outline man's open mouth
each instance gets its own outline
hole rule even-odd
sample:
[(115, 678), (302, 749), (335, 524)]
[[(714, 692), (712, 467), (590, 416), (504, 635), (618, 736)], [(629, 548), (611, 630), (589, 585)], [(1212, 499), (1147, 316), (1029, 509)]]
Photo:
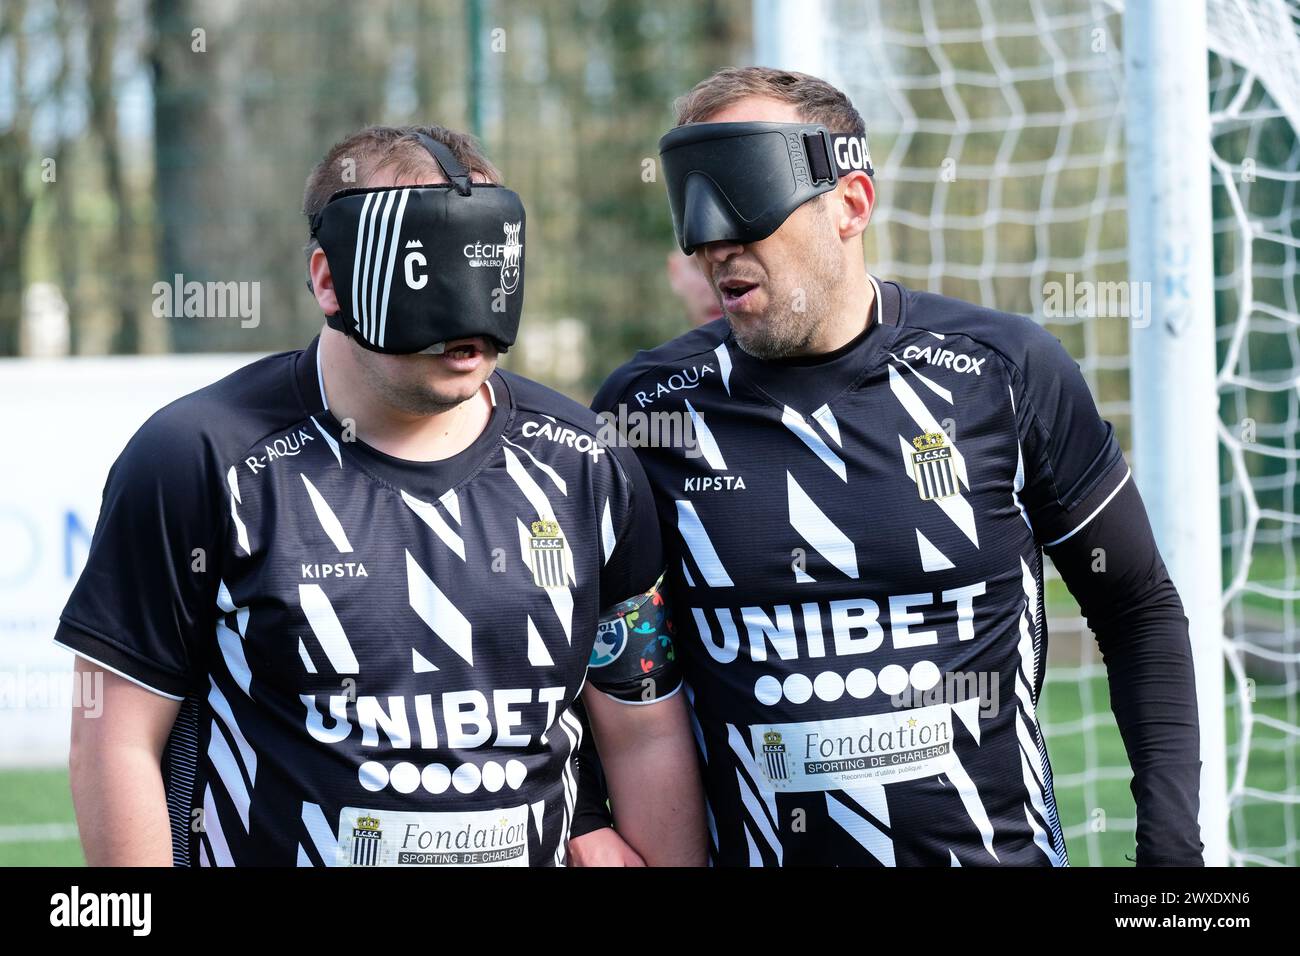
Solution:
[(446, 358), (459, 359), (473, 358), (484, 352), (481, 341), (474, 339), (449, 342), (442, 353)]
[(718, 285), (724, 308), (729, 310), (744, 303), (749, 293), (758, 288), (758, 284), (736, 278), (729, 278), (721, 281)]

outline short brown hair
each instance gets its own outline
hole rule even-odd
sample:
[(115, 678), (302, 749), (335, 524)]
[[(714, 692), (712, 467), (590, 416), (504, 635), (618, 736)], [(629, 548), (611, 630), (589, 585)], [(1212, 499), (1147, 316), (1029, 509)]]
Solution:
[[(436, 164), (417, 137), (420, 132), (447, 146), (458, 160), (473, 173), (477, 172), (493, 183), (501, 183), (501, 174), (485, 155), (473, 136), (436, 125), (396, 127), (373, 125), (352, 134), (334, 144), (309, 175), (305, 187), (302, 211), (309, 220), (324, 207), (333, 193), (346, 188), (365, 186), (378, 171), (390, 168), (399, 178), (424, 174), (436, 168)], [(352, 173), (345, 180), (345, 170)]]
[(804, 122), (825, 125), (831, 132), (865, 136), (865, 122), (847, 96), (836, 87), (817, 77), (802, 73), (765, 67), (752, 66), (724, 68), (702, 81), (674, 102), (677, 126), (700, 122), (735, 102), (750, 96), (765, 96), (795, 105)]

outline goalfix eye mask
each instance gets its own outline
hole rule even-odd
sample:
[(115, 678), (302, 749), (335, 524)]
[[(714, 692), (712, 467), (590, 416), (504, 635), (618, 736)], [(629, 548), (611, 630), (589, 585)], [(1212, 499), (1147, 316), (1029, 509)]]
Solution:
[(495, 184), (471, 183), (469, 173), (445, 145), (421, 133), (420, 140), (451, 181), (447, 184), (400, 187), (349, 188), (335, 193), (311, 221), (311, 231), (328, 259), (340, 310), (325, 320), (371, 351), (394, 354), (443, 351), (444, 343), (473, 336), (491, 337), (502, 352), (515, 343), (522, 308), (525, 210), (517, 193)]
[(865, 136), (830, 132), (822, 125), (760, 122), (690, 124), (673, 129), (660, 139), (659, 145), (677, 242), (687, 255), (704, 243), (727, 240), (744, 244), (762, 239), (774, 233), (796, 208), (815, 197), (834, 188), (841, 176), (858, 169), (874, 176)]

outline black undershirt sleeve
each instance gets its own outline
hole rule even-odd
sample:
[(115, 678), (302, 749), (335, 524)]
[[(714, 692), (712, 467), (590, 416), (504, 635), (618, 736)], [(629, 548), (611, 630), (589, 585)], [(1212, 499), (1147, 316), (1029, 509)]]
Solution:
[(570, 831), (570, 840), (614, 824), (608, 802), (608, 791), (589, 722), (581, 698), (575, 704), (575, 713), (583, 727), (583, 736), (576, 758), (577, 796)]
[(1131, 477), (1087, 525), (1047, 551), (1094, 632), (1108, 673), (1111, 704), (1133, 771), (1131, 786), (1137, 809), (1136, 862), (1139, 866), (1202, 866), (1202, 845), (1198, 825), (1200, 761), (1197, 704), (1187, 619), (1180, 599), (1157, 548), (1140, 493)]

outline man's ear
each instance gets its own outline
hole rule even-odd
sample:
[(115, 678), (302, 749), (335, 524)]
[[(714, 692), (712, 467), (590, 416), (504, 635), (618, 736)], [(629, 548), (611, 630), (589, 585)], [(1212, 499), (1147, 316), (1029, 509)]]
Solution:
[(322, 248), (318, 246), (311, 251), (309, 266), (313, 294), (324, 315), (333, 315), (340, 310), (328, 261)]
[(868, 225), (875, 206), (875, 193), (873, 180), (864, 171), (853, 171), (843, 175), (837, 188), (839, 196), (839, 219), (837, 224), (842, 239), (854, 238), (862, 234)]

